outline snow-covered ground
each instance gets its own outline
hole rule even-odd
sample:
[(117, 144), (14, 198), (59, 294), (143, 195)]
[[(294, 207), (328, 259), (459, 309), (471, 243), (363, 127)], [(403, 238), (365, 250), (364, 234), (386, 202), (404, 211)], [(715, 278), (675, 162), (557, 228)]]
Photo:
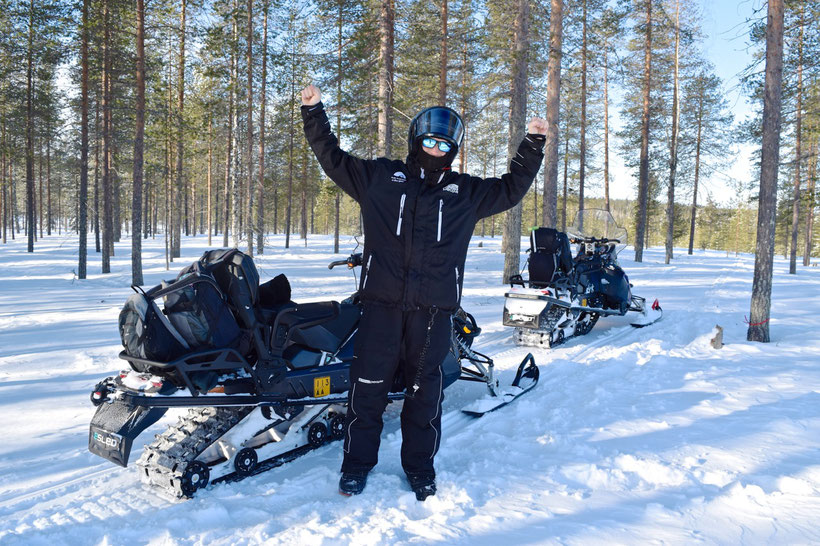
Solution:
[[(439, 494), (419, 504), (403, 480), (399, 459), (398, 403), (389, 406), (379, 463), (363, 495), (346, 499), (336, 493), (341, 444), (329, 444), (288, 465), (236, 483), (211, 486), (189, 501), (172, 503), (143, 488), (133, 468), (121, 469), (87, 452), (88, 424), (94, 412), (88, 396), (96, 381), (122, 368), (116, 316), (130, 291), (129, 239), (117, 245), (111, 275), (100, 275), (96, 254), (88, 281), (76, 281), (76, 239), (54, 235), (38, 242), (36, 254), (27, 254), (22, 240), (0, 247), (0, 544), (251, 544), (424, 543), (473, 544), (698, 542), (728, 544), (820, 543), (820, 268), (802, 268), (792, 277), (781, 257), (775, 264), (770, 344), (745, 342), (753, 256), (697, 251), (693, 257), (680, 250), (672, 266), (663, 265), (660, 249), (649, 249), (642, 264), (633, 263), (630, 249), (620, 259), (639, 295), (660, 298), (666, 317), (651, 327), (633, 330), (623, 318), (601, 320), (591, 334), (553, 350), (533, 350), (542, 375), (538, 387), (508, 407), (478, 419), (467, 418), (458, 408), (484, 394), (482, 385), (458, 382), (446, 392), (443, 443), (437, 458)], [(484, 329), (475, 347), (494, 357), (503, 383), (509, 383), (526, 350), (513, 345), (509, 329), (500, 325), (505, 287), (499, 284), (503, 262), (499, 239), (486, 238), (481, 248), (475, 238), (468, 257), (463, 305)], [(326, 264), (333, 259), (331, 238), (316, 236), (285, 251), (282, 236), (270, 236), (265, 255), (256, 260), (264, 280), (282, 271), (289, 276), (297, 302), (344, 298), (355, 287), (350, 273), (343, 269), (328, 271)], [(166, 273), (161, 239), (145, 242), (146, 284), (156, 284), (199, 256), (208, 242), (201, 236), (183, 240), (183, 256)], [(132, 457), (177, 415), (172, 411), (137, 440)], [(716, 323), (724, 328), (725, 347), (716, 351), (709, 344)], [(343, 251), (353, 251), (354, 241), (342, 241)]]

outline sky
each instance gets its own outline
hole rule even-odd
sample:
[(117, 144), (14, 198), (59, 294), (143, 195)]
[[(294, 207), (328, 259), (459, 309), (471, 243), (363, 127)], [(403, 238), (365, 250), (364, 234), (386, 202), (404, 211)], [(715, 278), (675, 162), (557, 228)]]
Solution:
[[(752, 53), (748, 46), (750, 21), (765, 15), (765, 3), (761, 0), (699, 0), (704, 13), (703, 28), (706, 39), (704, 47), (707, 56), (715, 65), (717, 75), (724, 81), (730, 108), (734, 114), (736, 123), (752, 117), (752, 108), (747, 98), (742, 94), (739, 84), (739, 75), (752, 61)], [(755, 146), (747, 144), (738, 147), (738, 153), (732, 166), (728, 171), (730, 177), (747, 182), (753, 177), (752, 156)], [(734, 196), (734, 192), (727, 187), (725, 183), (715, 180), (713, 184), (716, 198), (724, 202)]]

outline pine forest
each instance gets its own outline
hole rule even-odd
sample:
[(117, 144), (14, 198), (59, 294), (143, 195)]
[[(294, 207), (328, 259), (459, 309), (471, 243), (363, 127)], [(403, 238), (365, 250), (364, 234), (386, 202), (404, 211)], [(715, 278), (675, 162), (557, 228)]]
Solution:
[[(72, 233), (79, 237), (77, 276), (109, 271), (115, 242), (131, 239), (133, 284), (142, 284), (141, 240), (164, 238), (168, 267), (179, 255), (185, 236), (205, 237), (212, 246), (235, 246), (253, 255), (267, 251), (269, 234), (286, 234), (285, 246), (295, 245), (318, 233), (340, 237), (361, 232), (358, 206), (325, 176), (305, 141), (300, 112), (300, 90), (311, 82), (321, 88), (333, 127), (344, 149), (360, 157), (405, 158), (407, 123), (423, 107), (444, 103), (462, 114), (467, 130), (454, 169), (483, 177), (503, 174), (531, 116), (549, 120), (544, 165), (520, 207), (480, 222), (476, 235), (508, 238), (538, 225), (564, 228), (581, 208), (606, 208), (628, 229), (638, 262), (645, 247), (665, 247), (667, 264), (682, 250), (707, 249), (757, 253), (763, 274), (773, 252), (791, 258), (791, 273), (820, 256), (817, 186), (820, 127), (820, 4), (806, 0), (773, 0), (755, 7), (734, 40), (752, 59), (733, 83), (751, 105), (752, 116), (736, 120), (727, 97), (728, 82), (721, 78), (706, 53), (701, 4), (676, 0), (312, 0), (0, 0), (0, 219), (3, 243), (23, 237), (33, 253), (41, 237)], [(754, 150), (746, 179), (728, 175), (742, 145)], [(709, 188), (718, 177), (731, 187), (730, 198), (719, 199)], [(632, 189), (616, 193), (610, 186), (621, 175)]]

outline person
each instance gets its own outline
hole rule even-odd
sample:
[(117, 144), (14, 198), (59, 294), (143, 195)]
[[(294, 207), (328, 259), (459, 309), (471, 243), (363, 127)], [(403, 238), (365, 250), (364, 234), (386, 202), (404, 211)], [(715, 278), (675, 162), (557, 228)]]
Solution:
[(365, 239), (359, 294), (363, 306), (350, 373), (350, 387), (339, 491), (346, 496), (362, 493), (370, 470), (377, 464), (383, 414), (395, 373), (400, 368), (408, 385), (401, 413), (401, 463), (411, 488), (420, 501), (436, 493), (434, 459), (441, 441), (441, 414), (444, 378), (440, 365), (451, 345), (452, 315), (459, 307), (467, 248), (477, 221), (513, 207), (525, 196), (540, 167), (547, 125), (545, 119), (533, 118), (506, 175), (483, 179), (450, 170), (464, 136), (464, 124), (456, 112), (440, 105), (422, 110), (409, 124), (407, 161), (385, 159), (365, 160), (341, 150), (322, 104), (320, 90), (312, 84), (302, 90), (302, 114), (306, 138), (327, 176), (360, 205)]

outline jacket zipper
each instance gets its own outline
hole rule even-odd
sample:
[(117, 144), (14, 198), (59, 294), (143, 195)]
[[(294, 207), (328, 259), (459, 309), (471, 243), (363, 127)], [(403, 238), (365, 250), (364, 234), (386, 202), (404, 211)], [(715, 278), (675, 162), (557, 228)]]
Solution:
[(369, 274), (370, 270), (371, 261), (372, 261), (373, 254), (371, 253), (367, 260), (366, 267), (365, 276), (362, 285), (362, 290), (364, 290), (365, 289)]
[(459, 300), (459, 271), (457, 265), (455, 268), (456, 288), (456, 302), (460, 301)]
[(437, 242), (441, 241), (442, 222), (443, 208), (443, 199), (440, 199), (439, 204), (438, 218), (437, 237)]
[(406, 193), (401, 196), (398, 220), (396, 231), (396, 235), (400, 237), (402, 224), (403, 216), (403, 212), (405, 204), (406, 197)]

